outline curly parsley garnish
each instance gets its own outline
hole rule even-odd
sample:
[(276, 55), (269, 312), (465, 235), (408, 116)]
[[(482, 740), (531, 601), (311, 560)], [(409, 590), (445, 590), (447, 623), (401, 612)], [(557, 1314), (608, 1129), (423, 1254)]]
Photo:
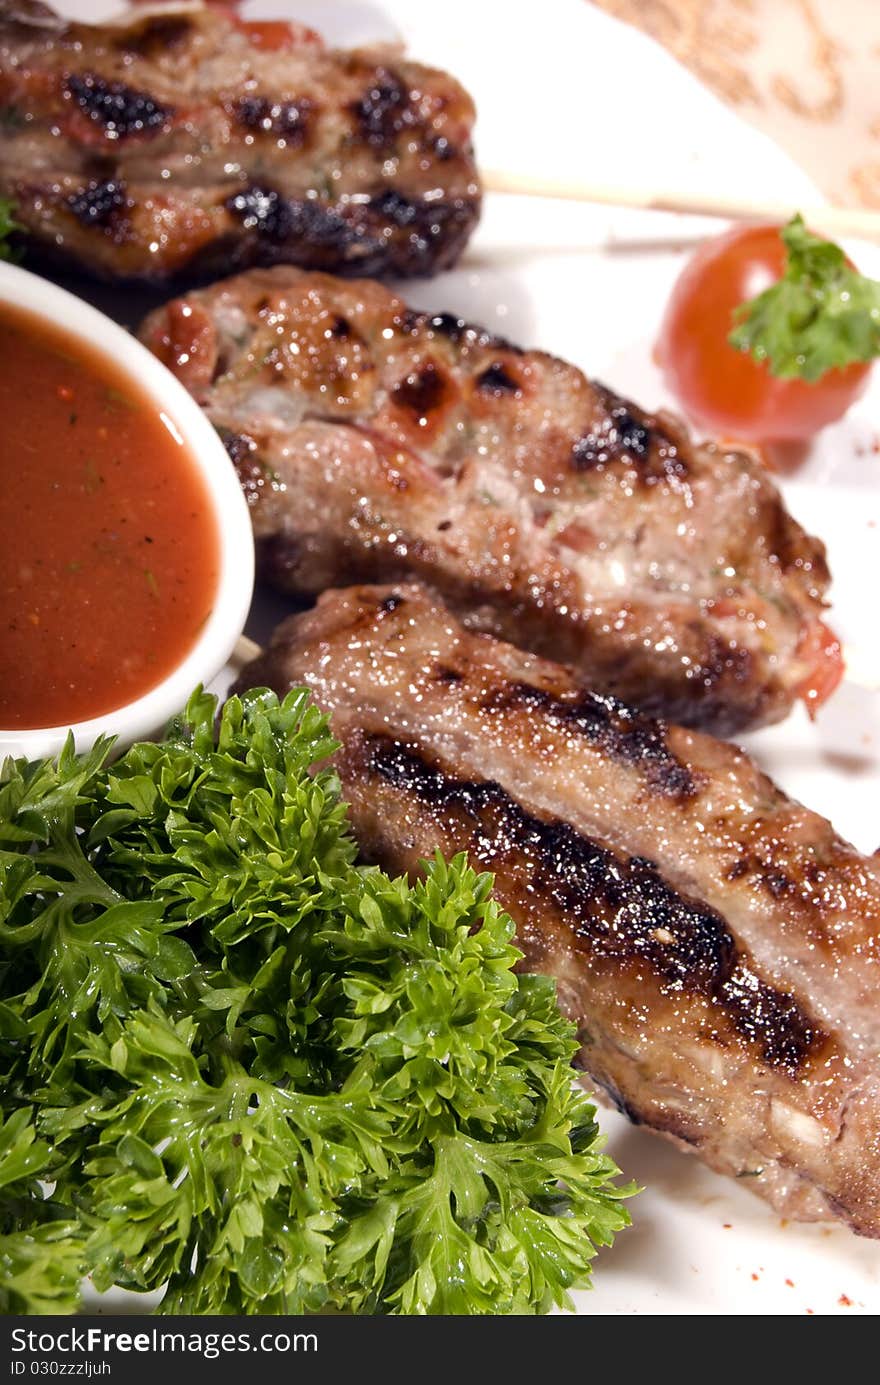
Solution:
[(873, 360), (880, 352), (880, 282), (864, 277), (848, 264), (842, 248), (809, 232), (799, 214), (779, 231), (788, 253), (783, 278), (734, 312), (735, 327), (728, 339), (735, 348), (749, 353), (779, 378), (800, 378), (814, 383), (830, 369)]
[(572, 1028), (561, 1016), (549, 978), (516, 975), (511, 921), (490, 898), (491, 878), (438, 857), (417, 886), (357, 865), (337, 780), (329, 771), (309, 772), (334, 749), (325, 720), (300, 691), (283, 700), (261, 691), (227, 701), (217, 727), (215, 699), (198, 692), (163, 742), (138, 744), (110, 764), (106, 740), (78, 758), (69, 744), (56, 762), (7, 762), (0, 774), (0, 1063), (0, 1311), (53, 1312), (75, 1309), (79, 1276), (88, 1271), (97, 1286), (164, 1291), (163, 1312), (535, 1313), (569, 1303), (567, 1290), (589, 1285), (591, 1259), (628, 1221), (614, 1164), (602, 1152), (591, 1103), (571, 1082)]

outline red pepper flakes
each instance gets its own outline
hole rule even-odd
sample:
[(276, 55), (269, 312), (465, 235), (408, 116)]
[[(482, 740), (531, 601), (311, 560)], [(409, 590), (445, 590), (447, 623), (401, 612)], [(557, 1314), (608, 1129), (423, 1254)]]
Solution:
[(790, 1278), (786, 1278), (784, 1282), (789, 1287), (794, 1288), (795, 1286), (794, 1282)]
[(841, 1294), (838, 1300), (839, 1306), (852, 1306), (852, 1301), (847, 1294)]

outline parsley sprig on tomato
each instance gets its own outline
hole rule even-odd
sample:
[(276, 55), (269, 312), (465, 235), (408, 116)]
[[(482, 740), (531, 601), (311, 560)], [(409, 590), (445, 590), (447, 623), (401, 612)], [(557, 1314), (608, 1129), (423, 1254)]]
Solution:
[(705, 243), (690, 260), (674, 286), (661, 326), (656, 352), (666, 383), (687, 412), (700, 424), (720, 435), (758, 442), (804, 440), (844, 415), (866, 386), (872, 360), (880, 353), (880, 283), (860, 275), (839, 247), (813, 234), (797, 215), (785, 226), (738, 227)]

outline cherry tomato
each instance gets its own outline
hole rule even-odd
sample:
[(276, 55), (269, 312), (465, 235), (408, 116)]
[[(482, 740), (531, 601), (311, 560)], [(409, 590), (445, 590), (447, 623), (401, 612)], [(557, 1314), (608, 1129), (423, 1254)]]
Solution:
[(871, 363), (830, 370), (816, 382), (773, 377), (767, 366), (729, 344), (733, 310), (780, 278), (785, 267), (785, 249), (776, 226), (738, 227), (704, 244), (689, 261), (676, 282), (662, 322), (655, 355), (667, 385), (693, 420), (719, 435), (758, 442), (805, 439), (842, 416), (866, 387)]
[(808, 667), (808, 672), (798, 688), (798, 695), (804, 700), (811, 719), (815, 716), (816, 711), (833, 693), (844, 676), (845, 666), (842, 649), (838, 637), (821, 621), (817, 620), (807, 629), (796, 655)]

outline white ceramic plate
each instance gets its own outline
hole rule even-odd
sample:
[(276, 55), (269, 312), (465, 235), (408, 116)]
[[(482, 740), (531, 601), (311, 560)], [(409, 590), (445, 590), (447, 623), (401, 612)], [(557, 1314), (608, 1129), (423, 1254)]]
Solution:
[[(443, 7), (395, 0), (255, 0), (243, 11), (254, 18), (296, 14), (342, 45), (400, 36), (413, 56), (454, 71), (475, 95), (479, 109), (478, 152), (484, 166), (622, 184), (654, 183), (703, 192), (790, 200), (792, 208), (816, 202), (816, 190), (777, 147), (736, 118), (654, 45), (579, 0), (548, 0), (534, 8), (493, 0), (445, 0)], [(576, 1296), (583, 1314), (866, 1314), (880, 1312), (880, 1247), (837, 1227), (784, 1225), (761, 1200), (617, 1116), (603, 1114), (613, 1157), (647, 1189), (631, 1205), (635, 1225), (597, 1262), (594, 1291)], [(455, 311), (524, 345), (542, 347), (568, 358), (650, 409), (669, 403), (651, 359), (651, 344), (665, 300), (688, 247), (718, 224), (648, 213), (627, 213), (523, 199), (489, 198), (481, 226), (460, 268), (433, 281), (409, 282), (403, 290), (413, 305)], [(782, 482), (794, 515), (826, 541), (835, 578), (833, 624), (843, 639), (880, 665), (875, 633), (880, 513), (880, 374), (875, 372), (873, 387), (843, 423), (826, 431), (795, 478)], [(865, 852), (874, 851), (880, 838), (876, 809), (880, 787), (880, 697), (846, 683), (813, 726), (801, 712), (748, 740), (763, 767), (790, 793), (822, 813)], [(263, 597), (251, 613), (250, 633), (263, 639), (280, 606)], [(68, 0), (64, 10), (95, 20), (117, 8), (108, 0)], [(880, 278), (880, 251), (850, 247), (862, 269)]]

